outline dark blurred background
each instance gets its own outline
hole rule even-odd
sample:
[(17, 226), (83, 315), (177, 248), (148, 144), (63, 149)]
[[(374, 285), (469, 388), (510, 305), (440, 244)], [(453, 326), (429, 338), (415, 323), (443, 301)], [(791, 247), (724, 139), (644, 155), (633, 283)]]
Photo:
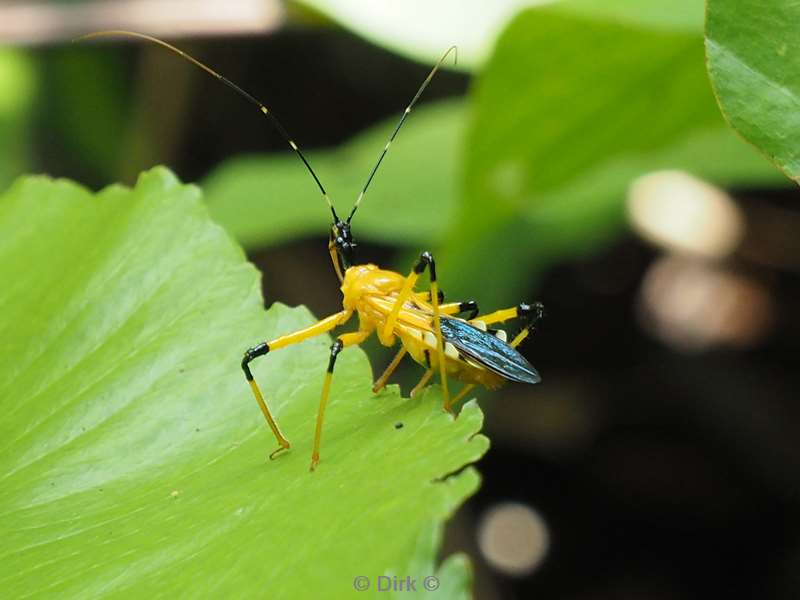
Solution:
[[(479, 465), (484, 484), (448, 525), (444, 553), (463, 550), (474, 560), (476, 598), (661, 599), (800, 598), (800, 416), (797, 405), (800, 301), (800, 193), (740, 141), (700, 144), (697, 132), (725, 130), (721, 117), (673, 119), (671, 134), (628, 146), (610, 146), (655, 122), (670, 88), (648, 89), (648, 102), (636, 104), (631, 91), (587, 89), (598, 98), (589, 119), (574, 95), (562, 97), (582, 68), (619, 73), (621, 66), (602, 63), (605, 48), (594, 43), (574, 59), (560, 56), (558, 43), (582, 45), (607, 24), (571, 12), (575, 30), (567, 40), (566, 17), (544, 13), (536, 18), (550, 36), (551, 57), (536, 56), (509, 32), (482, 33), (490, 50), (438, 75), (419, 106), (448, 113), (460, 133), (442, 132), (441, 177), (454, 180), (446, 197), (406, 191), (403, 167), (436, 180), (437, 164), (402, 166), (404, 140), (414, 150), (413, 120), (419, 116), (422, 137), (433, 131), (416, 112), (389, 155), (363, 207), (361, 259), (405, 271), (422, 248), (441, 252), (440, 277), (450, 300), (474, 297), (486, 311), (526, 300), (541, 300), (549, 316), (523, 351), (544, 377), (534, 390), (513, 386), (480, 396), (492, 448)], [(326, 254), (325, 212), (306, 173), (259, 115), (222, 85), (158, 48), (124, 41), (77, 45), (65, 41), (76, 34), (116, 23), (113, 14), (96, 16), (91, 5), (76, 3), (0, 6), (2, 11), (42, 8), (0, 16), (7, 46), (0, 53), (0, 184), (24, 170), (72, 178), (96, 190), (117, 180), (131, 185), (140, 170), (164, 162), (184, 180), (206, 184), (211, 212), (241, 240), (263, 275), (265, 300), (308, 305), (317, 316), (335, 311), (341, 299)], [(399, 115), (439, 54), (401, 38), (361, 37), (344, 16), (294, 3), (287, 8), (259, 2), (265, 13), (225, 27), (182, 22), (180, 10), (146, 15), (129, 26), (160, 35), (181, 34), (176, 43), (266, 102), (301, 146), (322, 164), (318, 175), (336, 180), (337, 161), (359, 171), (350, 188), (333, 190), (342, 207), (351, 203), (383, 143), (370, 144), (361, 162), (358, 134), (377, 125), (376, 141)], [(487, 181), (520, 178), (518, 200), (503, 202), (481, 193), (475, 169), (488, 161), (470, 154), (483, 146), (487, 114), (500, 112), (510, 122), (496, 129), (521, 149), (518, 162), (488, 171)], [(662, 48), (664, 35), (703, 51), (694, 8), (668, 33), (639, 18), (609, 23)], [(641, 54), (651, 76), (667, 81), (682, 66), (647, 55), (649, 46), (628, 48)], [(572, 205), (566, 217), (557, 215), (561, 188), (571, 197), (608, 196), (602, 208)], [(277, 162), (302, 192), (270, 192), (268, 170)], [(683, 75), (676, 87), (691, 106), (709, 100), (710, 92)], [(508, 106), (488, 106), (498, 77), (507, 77)], [(226, 194), (228, 171), (252, 178), (252, 186)], [(569, 173), (541, 188), (524, 170)], [(398, 376), (406, 393), (423, 371), (413, 364)], [(391, 355), (374, 344), (367, 346), (378, 374)], [(586, 144), (595, 149), (582, 161), (549, 164), (550, 157), (584, 153)], [(491, 267), (470, 271), (464, 244)], [(551, 61), (556, 71), (513, 67), (529, 60)], [(258, 225), (244, 234), (224, 206)], [(541, 97), (564, 106), (563, 113), (540, 112)], [(558, 243), (560, 233), (591, 238), (591, 243)], [(320, 215), (286, 217), (299, 203)], [(614, 124), (606, 138), (591, 137), (606, 122)], [(549, 143), (537, 154), (526, 153), (543, 138)], [(537, 90), (526, 104), (511, 97)], [(408, 221), (390, 229), (401, 212)], [(601, 162), (606, 152), (620, 161)], [(446, 48), (435, 38), (427, 46)]]

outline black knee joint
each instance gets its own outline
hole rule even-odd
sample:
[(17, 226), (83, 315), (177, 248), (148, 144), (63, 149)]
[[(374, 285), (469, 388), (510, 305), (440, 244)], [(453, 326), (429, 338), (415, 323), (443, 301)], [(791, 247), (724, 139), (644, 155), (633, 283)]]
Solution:
[(249, 367), (249, 363), (258, 356), (266, 355), (269, 351), (269, 345), (265, 342), (264, 342), (247, 350), (244, 355), (241, 365), (247, 379), (252, 381), (253, 377)]
[(414, 271), (416, 274), (420, 274), (424, 271), (426, 266), (428, 266), (430, 270), (430, 277), (431, 281), (436, 281), (436, 273), (435, 262), (433, 257), (430, 252), (426, 251), (420, 255), (420, 258), (414, 267)]
[(543, 303), (535, 302), (530, 304), (522, 303), (517, 307), (518, 316), (525, 318), (528, 322), (528, 328), (533, 328), (544, 318), (545, 314)]
[(463, 302), (459, 304), (459, 313), (469, 312), (466, 319), (471, 320), (476, 318), (479, 313), (479, 308), (477, 302), (474, 300), (468, 300), (470, 301)]
[(343, 348), (344, 344), (339, 338), (332, 345), (330, 351), (330, 358), (328, 368), (328, 372), (332, 373), (334, 368), (337, 357)]

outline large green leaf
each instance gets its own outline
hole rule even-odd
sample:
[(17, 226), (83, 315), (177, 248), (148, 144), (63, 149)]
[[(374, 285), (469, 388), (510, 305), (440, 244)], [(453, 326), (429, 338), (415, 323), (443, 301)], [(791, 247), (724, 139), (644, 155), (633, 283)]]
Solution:
[[(134, 190), (113, 186), (95, 196), (75, 184), (43, 178), (22, 178), (0, 198), (0, 442), (0, 532), (0, 587), (5, 597), (218, 597), (255, 598), (346, 597), (353, 593), (354, 576), (431, 575), (442, 522), (479, 483), (472, 468), (447, 476), (484, 453), (488, 440), (477, 434), (482, 416), (475, 403), (467, 406), (456, 421), (442, 411), (436, 389), (413, 401), (402, 399), (394, 389), (373, 398), (370, 367), (361, 350), (349, 349), (341, 355), (325, 425), (321, 464), (313, 474), (308, 469), (314, 421), (330, 340), (321, 337), (273, 354), (257, 363), (254, 370), (294, 448), (274, 462), (265, 459), (274, 444), (241, 376), (239, 361), (245, 346), (313, 322), (309, 312), (277, 305), (263, 312), (258, 275), (226, 233), (209, 220), (196, 188), (179, 184), (164, 168), (143, 174)], [(467, 595), (468, 567), (458, 556), (440, 570), (445, 598)]]
[(709, 72), (722, 110), (729, 122), (747, 139), (763, 151), (792, 179), (800, 182), (800, 66), (800, 3), (783, 0), (707, 0), (706, 46)]
[(451, 297), (475, 295), (474, 284), (491, 272), (492, 286), (482, 286), (479, 298), (507, 302), (532, 282), (520, 279), (520, 274), (540, 271), (553, 260), (588, 252), (622, 231), (625, 191), (631, 179), (651, 169), (682, 168), (722, 183), (749, 184), (775, 181), (777, 173), (771, 165), (729, 131), (718, 112), (705, 74), (701, 34), (626, 23), (597, 13), (583, 18), (574, 6), (566, 3), (557, 7), (532, 9), (520, 15), (505, 31), (475, 90), (473, 118), (467, 133), (464, 198), (456, 228), (448, 243), (441, 277)]
[[(455, 212), (458, 176), (466, 108), (461, 102), (448, 101), (422, 107), (414, 111), (387, 155), (364, 200), (363, 207), (354, 220), (354, 230), (358, 238), (374, 239), (402, 244), (428, 245), (441, 239)], [(247, 247), (265, 246), (303, 235), (327, 235), (330, 215), (310, 176), (292, 153), (280, 155), (232, 159), (214, 171), (203, 185), (212, 216)], [(393, 117), (336, 150), (309, 152), (309, 159), (333, 198), (339, 213), (346, 216), (397, 121), (397, 117)]]

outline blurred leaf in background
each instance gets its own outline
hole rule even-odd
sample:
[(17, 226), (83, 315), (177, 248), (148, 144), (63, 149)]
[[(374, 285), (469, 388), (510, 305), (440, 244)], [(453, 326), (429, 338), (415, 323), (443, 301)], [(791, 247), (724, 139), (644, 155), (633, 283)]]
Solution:
[(95, 183), (112, 181), (116, 179), (122, 161), (126, 160), (127, 139), (131, 118), (132, 94), (128, 67), (119, 48), (108, 47), (99, 52), (87, 45), (69, 45), (50, 49), (42, 55), (41, 68), (44, 85), (40, 106), (44, 134), (49, 142), (62, 145), (54, 148), (47, 143), (42, 149), (51, 172), (79, 173), (82, 181)]
[(736, 2), (724, 0), (709, 0), (706, 39), (709, 72), (724, 114), (734, 128), (769, 157), (792, 179), (800, 182), (800, 4), (783, 0), (743, 0)]
[(0, 48), (0, 188), (4, 188), (15, 177), (28, 168), (31, 160), (30, 151), (30, 132), (33, 102), (38, 90), (38, 78), (33, 60), (25, 52), (8, 48)]
[(622, 230), (624, 193), (631, 179), (645, 171), (679, 167), (721, 183), (742, 185), (772, 182), (779, 178), (774, 168), (728, 129), (716, 107), (705, 72), (701, 33), (646, 25), (620, 24), (617, 15), (609, 17), (602, 12), (579, 17), (575, 9), (588, 3), (564, 3), (554, 7), (530, 9), (518, 16), (503, 34), (473, 93), (474, 110), (466, 138), (464, 194), (446, 249), (441, 277), (452, 298), (474, 293), (474, 283), (492, 274), (492, 286), (482, 286), (479, 298), (492, 304), (510, 302), (534, 284), (532, 280), (519, 280), (520, 273), (537, 273), (557, 259), (584, 254), (615, 238)]
[[(479, 484), (474, 468), (460, 469), (485, 453), (489, 440), (478, 434), (483, 416), (475, 403), (467, 405), (456, 421), (441, 409), (441, 396), (434, 387), (411, 403), (393, 388), (376, 397), (371, 392), (371, 368), (361, 349), (348, 349), (339, 360), (325, 425), (321, 464), (312, 475), (308, 470), (314, 426), (330, 341), (326, 335), (275, 353), (253, 366), (293, 447), (277, 461), (265, 460), (274, 443), (241, 375), (240, 360), (246, 346), (308, 325), (314, 320), (307, 310), (275, 305), (265, 314), (257, 273), (227, 234), (209, 220), (196, 187), (182, 185), (163, 167), (143, 174), (133, 190), (114, 185), (95, 195), (70, 182), (33, 177), (22, 178), (0, 197), (0, 280), (7, 286), (0, 298), (0, 412), (0, 528), (4, 535), (0, 587), (8, 598), (32, 595), (80, 598), (119, 595), (142, 597), (351, 597), (354, 577), (402, 574), (417, 577), (433, 574), (443, 521)], [(438, 572), (451, 599), (468, 597), (469, 568), (465, 558), (451, 557)]]

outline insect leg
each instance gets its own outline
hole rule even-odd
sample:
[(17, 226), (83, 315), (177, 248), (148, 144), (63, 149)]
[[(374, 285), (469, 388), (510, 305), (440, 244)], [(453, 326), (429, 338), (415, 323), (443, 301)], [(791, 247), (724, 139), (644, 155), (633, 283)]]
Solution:
[(344, 334), (338, 337), (331, 347), (329, 363), (322, 390), (317, 418), (310, 470), (313, 471), (319, 462), (319, 455), (322, 425), (325, 411), (330, 391), (332, 376), (338, 354), (346, 347), (359, 344), (365, 340), (371, 333), (371, 331), (359, 331), (352, 333)]
[[(455, 315), (466, 312), (470, 313), (466, 320), (474, 319), (477, 316), (479, 311), (477, 303), (475, 300), (471, 300), (464, 302), (456, 302), (439, 305), (440, 314), (449, 315)], [(423, 300), (418, 298), (414, 301), (421, 306), (432, 311), (433, 307)]]
[(526, 304), (520, 304), (518, 308), (520, 312), (520, 317), (524, 320), (524, 324), (520, 331), (515, 337), (510, 344), (514, 348), (518, 347), (536, 328), (545, 315), (544, 307), (541, 303), (537, 302), (530, 305)]
[(407, 352), (406, 347), (401, 347), (400, 349), (383, 373), (375, 382), (373, 386), (373, 393), (378, 393), (386, 384), (389, 378), (396, 369)]
[(449, 404), (449, 393), (447, 383), (443, 336), (441, 332), (441, 324), (435, 261), (433, 257), (429, 252), (425, 251), (420, 256), (418, 261), (407, 278), (401, 291), (396, 299), (392, 310), (383, 329), (383, 335), (385, 339), (391, 335), (401, 308), (410, 295), (414, 285), (421, 274), (428, 268), (430, 280), (430, 297), (433, 308), (434, 332), (436, 339), (438, 360), (442, 390), (445, 404)]
[[(424, 291), (415, 293), (415, 300), (427, 306), (430, 301), (430, 291)], [(444, 301), (445, 297), (443, 290), (438, 290), (438, 296), (440, 307)]]
[(282, 434), (264, 399), (263, 395), (253, 376), (249, 364), (257, 357), (265, 355), (270, 352), (305, 340), (324, 333), (345, 322), (350, 318), (352, 312), (346, 310), (330, 316), (309, 327), (277, 338), (268, 342), (263, 342), (247, 350), (242, 361), (241, 366), (249, 385), (267, 423), (279, 444), (278, 448), (270, 454), (270, 459), (274, 459), (276, 455), (290, 447), (290, 443)]
[(337, 253), (336, 247), (332, 234), (329, 239), (328, 248), (329, 254), (337, 276), (340, 282), (343, 282), (344, 277), (341, 268), (338, 258)]
[(477, 302), (474, 300), (470, 300), (458, 303), (458, 309), (455, 314), (463, 313), (468, 311), (470, 313), (466, 320), (471, 320), (476, 318), (479, 313), (479, 308)]
[(427, 384), (433, 375), (433, 369), (428, 369), (424, 374), (420, 380), (410, 392), (410, 397), (415, 397)]
[[(536, 302), (531, 304), (521, 303), (517, 306), (512, 308), (498, 310), (481, 316), (478, 320), (486, 324), (497, 323), (519, 318), (528, 324), (536, 325), (544, 316), (544, 308), (541, 303)], [(469, 320), (476, 320), (474, 316)]]
[[(457, 302), (439, 305), (440, 314), (453, 315), (468, 311), (472, 314), (469, 318), (474, 318), (478, 311), (477, 303), (473, 300), (465, 302)], [(403, 347), (398, 352), (382, 374), (375, 382), (373, 388), (373, 393), (377, 393), (383, 388), (408, 351)], [(412, 397), (426, 384), (432, 375), (430, 368), (424, 377), (411, 392)], [(431, 296), (429, 292), (417, 294), (416, 301), (422, 304), (425, 304), (422, 298), (429, 300)], [(440, 290), (439, 299), (443, 299), (443, 295)]]
[[(476, 300), (468, 300), (468, 301), (446, 304), (440, 306), (441, 314), (452, 315), (469, 312), (468, 320), (474, 319), (479, 314), (479, 308)], [(432, 375), (432, 370), (428, 369), (426, 373), (413, 389), (410, 395), (413, 397), (426, 385)], [(452, 406), (453, 402), (451, 399), (450, 405)]]
[(448, 411), (454, 406), (458, 404), (470, 391), (476, 387), (476, 384), (472, 383), (464, 385), (462, 389), (451, 399), (450, 405), (445, 407)]
[[(381, 333), (383, 338), (387, 340), (391, 336), (397, 320), (401, 308), (409, 298), (412, 292), (414, 286), (420, 274), (424, 269), (426, 265), (422, 258), (414, 267), (407, 277), (402, 288), (397, 297), (393, 306), (392, 310), (388, 316)], [(423, 253), (423, 256), (428, 253)], [(419, 269), (421, 263), (421, 268)]]

